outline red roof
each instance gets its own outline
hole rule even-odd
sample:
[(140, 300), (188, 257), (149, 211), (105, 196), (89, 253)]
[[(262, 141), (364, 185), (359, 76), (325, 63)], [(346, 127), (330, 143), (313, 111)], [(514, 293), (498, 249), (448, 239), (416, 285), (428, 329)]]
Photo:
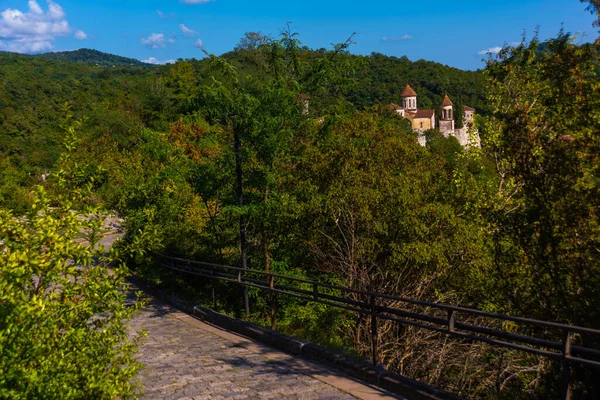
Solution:
[(435, 110), (417, 110), (417, 111), (414, 116), (415, 119), (422, 119), (420, 118), (427, 119), (431, 119), (435, 114)]
[(441, 104), (441, 107), (452, 106), (453, 104), (449, 97), (446, 94)]
[(392, 103), (389, 106), (390, 109), (393, 110), (404, 110), (404, 108), (396, 104)]
[(417, 96), (417, 93), (408, 85), (407, 85), (401, 94), (401, 97), (413, 97)]
[(477, 111), (473, 108), (466, 106), (464, 106), (464, 110), (465, 112), (467, 111), (474, 112)]

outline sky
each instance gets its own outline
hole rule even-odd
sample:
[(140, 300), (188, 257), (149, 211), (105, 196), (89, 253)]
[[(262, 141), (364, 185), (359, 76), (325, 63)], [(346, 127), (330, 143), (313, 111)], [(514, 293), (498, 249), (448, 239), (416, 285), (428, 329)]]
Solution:
[(331, 48), (332, 44), (342, 42), (356, 31), (350, 53), (367, 55), (375, 52), (398, 57), (405, 56), (414, 61), (424, 59), (463, 69), (475, 70), (483, 67), (488, 52), (496, 52), (505, 44), (520, 43), (524, 33), (530, 39), (538, 28), (541, 40), (554, 37), (563, 26), (565, 31), (580, 34), (578, 41), (592, 41), (597, 33), (592, 24), (594, 18), (579, 0), (511, 0), (403, 1), (372, 3), (368, 1), (330, 0), (279, 1), (265, 0), (77, 0), (0, 0), (0, 50), (28, 53), (74, 50), (80, 48), (91, 48), (152, 63), (166, 63), (182, 58), (203, 58), (202, 49), (215, 54), (221, 54), (233, 49), (245, 32), (259, 31), (277, 38), (281, 29), (289, 22), (303, 44), (311, 48)]

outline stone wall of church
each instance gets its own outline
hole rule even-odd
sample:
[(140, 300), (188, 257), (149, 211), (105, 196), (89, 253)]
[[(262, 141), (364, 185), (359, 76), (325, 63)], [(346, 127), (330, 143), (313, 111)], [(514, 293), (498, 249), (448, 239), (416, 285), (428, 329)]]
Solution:
[(442, 134), (446, 137), (448, 137), (454, 130), (454, 121), (452, 120), (440, 120), (439, 123), (439, 129)]
[(434, 127), (432, 119), (420, 118), (418, 119), (413, 119), (412, 122), (412, 127), (414, 131), (419, 132), (423, 132), (433, 128)]
[(460, 129), (455, 130), (454, 135), (460, 144), (464, 147), (481, 147), (480, 137), (477, 129), (467, 128), (469, 127), (465, 127)]

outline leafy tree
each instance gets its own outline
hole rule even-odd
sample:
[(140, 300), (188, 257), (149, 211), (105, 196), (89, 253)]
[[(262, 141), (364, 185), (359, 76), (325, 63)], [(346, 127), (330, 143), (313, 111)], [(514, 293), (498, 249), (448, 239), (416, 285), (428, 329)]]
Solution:
[(264, 46), (266, 46), (271, 43), (272, 39), (267, 35), (264, 34), (260, 32), (247, 32), (237, 45), (235, 46), (234, 51), (239, 51), (243, 50), (250, 51), (255, 51), (259, 49)]
[[(574, 45), (570, 35), (563, 33), (541, 46), (537, 38), (513, 48), (507, 48), (500, 52), (497, 60), (491, 60), (488, 64), (491, 92), (490, 100), (496, 112), (484, 127), (488, 150), (494, 154), (500, 176), (495, 213), (490, 214), (496, 244), (495, 271), (493, 278), (509, 305), (507, 311), (544, 319), (597, 328), (600, 324), (600, 292), (600, 213), (600, 135), (600, 120), (598, 112), (600, 108), (597, 45)], [(598, 397), (596, 381), (585, 379), (576, 389), (579, 397)]]
[[(306, 111), (307, 94), (316, 93), (331, 86), (331, 79), (336, 77), (331, 68), (335, 65), (333, 58), (346, 49), (350, 42), (339, 45), (332, 53), (308, 67), (300, 58), (300, 42), (289, 26), (282, 33), (281, 39), (259, 47), (245, 50), (251, 52), (265, 52), (268, 56), (265, 69), (254, 76), (243, 75), (238, 69), (224, 59), (210, 55), (210, 62), (215, 74), (210, 85), (202, 86), (195, 101), (198, 109), (210, 123), (220, 125), (228, 136), (233, 151), (235, 174), (235, 204), (228, 199), (219, 199), (228, 201), (230, 209), (239, 214), (239, 230), (241, 261), (242, 268), (247, 268), (248, 234), (249, 224), (253, 224), (262, 243), (262, 256), (266, 270), (270, 272), (271, 258), (269, 251), (270, 241), (268, 234), (270, 221), (277, 215), (270, 200), (276, 175), (276, 165), (289, 147), (295, 131), (305, 123), (307, 118)], [(248, 300), (245, 300), (245, 309), (249, 312)]]
[(600, 1), (598, 0), (579, 0), (583, 3), (588, 3), (588, 5), (587, 9), (591, 14), (595, 14), (597, 16), (597, 20), (593, 22), (593, 26), (598, 27), (600, 27)]
[(504, 201), (502, 222), (506, 224), (505, 232), (515, 238), (524, 257), (518, 264), (525, 263), (530, 266), (517, 281), (506, 280), (518, 285), (516, 304), (530, 312), (537, 309), (542, 317), (589, 325), (599, 306), (587, 303), (598, 286), (593, 277), (597, 275), (598, 256), (597, 211), (599, 164), (598, 154), (599, 138), (597, 134), (600, 122), (595, 111), (599, 103), (596, 48), (590, 45), (578, 46), (572, 44), (569, 35), (562, 34), (546, 44), (545, 52), (538, 51), (539, 43), (537, 39), (500, 53), (500, 60), (489, 63), (489, 74), (493, 91), (492, 100), (496, 111), (487, 128), (488, 147), (496, 154), (502, 180), (499, 194)]

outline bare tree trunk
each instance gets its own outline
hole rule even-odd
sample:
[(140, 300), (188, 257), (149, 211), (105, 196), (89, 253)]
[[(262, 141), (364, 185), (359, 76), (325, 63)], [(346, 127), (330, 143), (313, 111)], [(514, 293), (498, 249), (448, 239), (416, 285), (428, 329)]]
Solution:
[(262, 236), (263, 253), (265, 261), (265, 271), (269, 274), (271, 271), (271, 260), (269, 251), (268, 246), (268, 233), (265, 225), (266, 214), (266, 210), (268, 199), (269, 189), (268, 184), (265, 188), (263, 207), (264, 212), (263, 215), (263, 229)]
[[(269, 188), (267, 184), (265, 187), (263, 205), (262, 239), (263, 254), (265, 261), (265, 270), (267, 274), (271, 274), (271, 260), (268, 247), (268, 234), (266, 226), (267, 211), (267, 207)], [(274, 280), (272, 276), (267, 275), (271, 291), (270, 296), (270, 308), (269, 319), (271, 323), (271, 329), (276, 330), (275, 311), (275, 303)]]
[[(238, 205), (240, 208), (244, 206), (243, 187), (241, 143), (241, 139), (238, 133), (234, 129), (234, 141), (236, 165), (236, 192), (238, 199)], [(240, 215), (239, 220), (240, 242), (242, 270), (247, 270), (247, 249), (246, 226), (245, 215)], [(250, 315), (248, 288), (244, 285), (243, 296), (243, 300), (246, 316)]]
[(220, 233), (220, 229), (217, 225), (216, 220), (218, 212), (215, 211), (215, 213), (211, 212), (209, 204), (204, 196), (201, 196), (203, 202), (208, 213), (209, 217), (211, 221), (214, 226), (214, 230), (215, 238), (217, 243), (218, 249), (219, 262), (222, 264), (224, 263), (223, 250), (223, 246)]

